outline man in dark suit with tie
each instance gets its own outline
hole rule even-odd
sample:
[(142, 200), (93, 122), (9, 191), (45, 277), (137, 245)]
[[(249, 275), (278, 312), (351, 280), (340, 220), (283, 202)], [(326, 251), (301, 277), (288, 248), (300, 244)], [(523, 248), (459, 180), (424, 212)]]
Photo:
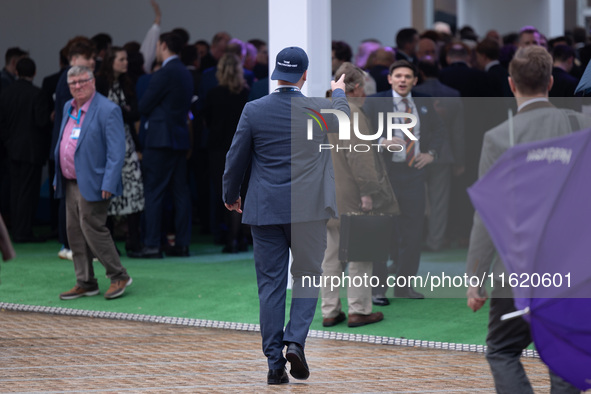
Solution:
[(396, 36), (396, 49), (395, 60), (406, 60), (411, 63), (416, 65), (418, 61), (416, 55), (416, 51), (419, 41), (419, 35), (417, 30), (413, 28), (404, 28), (399, 30)]
[(420, 93), (435, 97), (434, 106), (445, 126), (444, 142), (436, 160), (433, 164), (428, 166), (426, 180), (429, 205), (429, 216), (426, 241), (426, 247), (432, 251), (439, 251), (445, 244), (445, 232), (447, 227), (449, 206), (451, 191), (452, 177), (456, 177), (464, 171), (464, 111), (463, 104), (458, 91), (443, 84), (438, 80), (438, 73), (439, 69), (437, 64), (429, 61), (421, 60), (418, 67), (424, 81), (413, 89), (413, 93)]
[[(452, 183), (450, 214), (455, 219), (448, 224), (448, 236), (452, 242), (456, 241), (462, 246), (468, 239), (472, 222), (472, 218), (474, 210), (465, 189), (477, 179), (477, 170), (484, 132), (499, 123), (496, 107), (493, 112), (488, 107), (486, 111), (482, 109), (483, 103), (482, 99), (467, 99), (463, 101), (465, 120), (465, 170), (460, 176), (453, 178)], [(495, 96), (495, 91), (492, 85), (491, 80), (485, 71), (476, 69), (469, 66), (471, 51), (465, 43), (452, 43), (447, 52), (446, 59), (449, 65), (441, 70), (439, 74), (439, 80), (444, 84), (459, 91), (462, 98), (471, 97), (478, 98)], [(499, 111), (499, 115), (506, 116), (506, 111)], [(488, 103), (495, 103), (502, 102), (500, 99)]]
[(575, 56), (575, 52), (570, 46), (564, 45), (557, 45), (552, 49), (553, 65), (552, 74), (554, 81), (552, 88), (549, 93), (549, 97), (574, 97), (574, 93), (578, 84), (578, 79), (569, 74), (573, 67)]
[[(385, 148), (388, 175), (400, 207), (401, 215), (396, 218), (396, 231), (393, 246), (392, 258), (396, 268), (397, 285), (394, 290), (395, 297), (419, 299), (424, 295), (414, 290), (408, 277), (417, 275), (420, 260), (425, 204), (425, 188), (426, 166), (435, 160), (442, 147), (444, 135), (443, 124), (437, 115), (430, 101), (419, 99), (428, 96), (410, 91), (417, 83), (417, 70), (413, 64), (405, 60), (398, 60), (391, 65), (388, 80), (393, 88), (389, 91), (380, 92), (367, 99), (364, 106), (365, 111), (374, 126), (373, 131), (378, 129), (378, 117), (389, 112), (403, 112), (410, 113), (418, 117), (418, 123), (411, 131), (417, 140), (409, 140), (398, 128), (389, 140), (385, 135), (379, 141), (386, 146), (403, 146), (400, 152), (391, 153)], [(386, 283), (387, 271), (385, 263), (374, 264), (374, 275), (380, 277), (380, 283)], [(382, 288), (375, 287), (374, 292), (374, 304), (385, 305), (389, 303)]]
[[(302, 113), (332, 108), (350, 114), (345, 95), (344, 75), (338, 82), (332, 82), (333, 100), (307, 98), (299, 91), (307, 80), (308, 57), (300, 47), (288, 47), (279, 52), (271, 79), (278, 80), (278, 87), (272, 94), (247, 103), (242, 114), (230, 149), (226, 158), (226, 166), (223, 178), (223, 198), (227, 209), (242, 212), (240, 186), (250, 164), (251, 172), (244, 210), (243, 223), (251, 225), (254, 244), (254, 255), (260, 303), (260, 317), (263, 351), (268, 360), (267, 384), (281, 384), (290, 382), (284, 368), (288, 360), (291, 364), (290, 374), (297, 379), (308, 379), (309, 371), (304, 354), (305, 340), (316, 309), (319, 288), (304, 282), (304, 276), (318, 280), (322, 273), (321, 265), (326, 247), (327, 220), (336, 214), (335, 186), (330, 151), (319, 151), (320, 144), (329, 142), (325, 132), (315, 125), (313, 133), (307, 132), (307, 119), (302, 117)], [(293, 290), (289, 321), (284, 332), (286, 291), (290, 248), (293, 255), (291, 271), (293, 278)], [(338, 130), (335, 116), (326, 115), (327, 130)], [(287, 350), (284, 358), (283, 349), (287, 344)]]
[(479, 67), (486, 72), (489, 78), (492, 90), (493, 97), (512, 97), (512, 93), (508, 84), (508, 72), (499, 62), (500, 53), (501, 49), (499, 44), (496, 40), (490, 39), (483, 39), (475, 48), (476, 61)]
[(186, 154), (190, 147), (189, 134), (187, 120), (193, 94), (193, 81), (190, 73), (180, 60), (178, 54), (182, 48), (182, 39), (174, 33), (165, 33), (160, 36), (157, 47), (157, 59), (162, 62), (162, 68), (153, 75), (147, 89), (139, 103), (139, 112), (147, 118), (142, 165), (145, 199), (145, 213), (144, 246), (141, 251), (128, 254), (131, 258), (162, 258), (161, 243), (161, 228), (163, 201), (168, 187), (170, 186), (175, 210), (175, 245), (166, 250), (167, 256), (189, 256), (189, 247), (191, 239), (191, 203), (186, 174), (187, 166)]
[(42, 168), (48, 157), (48, 151), (51, 135), (49, 129), (51, 106), (49, 97), (39, 88), (34, 86), (32, 82), (36, 72), (36, 66), (34, 61), (28, 57), (23, 57), (18, 61), (16, 68), (18, 79), (4, 90), (0, 96), (0, 140), (4, 141), (9, 161), (9, 172), (11, 188), (11, 218), (14, 242), (37, 242), (41, 240), (33, 235), (33, 223), (38, 204), (42, 172)]

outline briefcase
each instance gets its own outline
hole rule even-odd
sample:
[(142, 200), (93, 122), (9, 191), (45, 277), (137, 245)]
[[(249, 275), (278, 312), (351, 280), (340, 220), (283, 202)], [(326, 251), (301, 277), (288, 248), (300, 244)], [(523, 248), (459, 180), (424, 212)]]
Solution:
[(340, 215), (340, 233), (339, 256), (339, 261), (387, 261), (389, 253), (389, 245), (393, 243), (394, 221), (393, 215), (384, 214), (347, 213)]

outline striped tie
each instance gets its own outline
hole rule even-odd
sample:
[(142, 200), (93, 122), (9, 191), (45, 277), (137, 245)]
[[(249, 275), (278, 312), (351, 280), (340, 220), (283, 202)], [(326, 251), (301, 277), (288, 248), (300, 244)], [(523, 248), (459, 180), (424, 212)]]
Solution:
[[(404, 138), (406, 143), (406, 162), (409, 167), (413, 166), (415, 158), (415, 141), (410, 139), (406, 134)], [(405, 112), (412, 115), (412, 108), (409, 102), (405, 97), (401, 101), (405, 106)], [(412, 119), (408, 118), (405, 118), (405, 123), (410, 123)], [(412, 134), (413, 128), (408, 129)]]

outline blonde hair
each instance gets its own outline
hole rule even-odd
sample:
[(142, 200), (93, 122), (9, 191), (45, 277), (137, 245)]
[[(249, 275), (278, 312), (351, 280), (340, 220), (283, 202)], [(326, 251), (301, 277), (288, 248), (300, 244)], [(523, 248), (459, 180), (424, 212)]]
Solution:
[(217, 68), (216, 77), (220, 86), (227, 87), (232, 94), (239, 94), (243, 89), (245, 85), (242, 64), (239, 57), (234, 54), (226, 53), (221, 58), (218, 63)]
[(345, 80), (346, 92), (351, 92), (355, 89), (357, 85), (362, 88), (364, 87), (365, 78), (365, 74), (363, 70), (349, 62), (344, 62), (337, 70), (335, 74), (335, 81), (339, 79), (345, 73)]

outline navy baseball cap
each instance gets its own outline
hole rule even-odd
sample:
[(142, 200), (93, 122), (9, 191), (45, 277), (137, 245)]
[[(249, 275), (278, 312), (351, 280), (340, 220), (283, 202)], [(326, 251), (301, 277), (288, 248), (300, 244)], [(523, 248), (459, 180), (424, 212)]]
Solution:
[(309, 64), (308, 57), (305, 51), (298, 47), (286, 47), (277, 54), (275, 68), (271, 76), (271, 80), (283, 80), (292, 83), (298, 82), (303, 74), (307, 69)]

